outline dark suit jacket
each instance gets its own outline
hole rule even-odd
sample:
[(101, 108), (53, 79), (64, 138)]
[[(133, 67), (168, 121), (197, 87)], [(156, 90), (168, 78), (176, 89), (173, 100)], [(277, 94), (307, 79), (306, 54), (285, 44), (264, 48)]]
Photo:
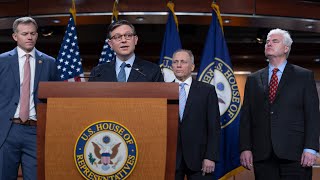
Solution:
[[(163, 82), (163, 75), (162, 75), (160, 67), (157, 65), (148, 61), (143, 60), (137, 57), (136, 56), (134, 63), (127, 81), (130, 82)], [(113, 82), (117, 82), (117, 77), (115, 69), (115, 61), (111, 61), (101, 65), (96, 66), (91, 72), (90, 76), (89, 81), (98, 81)], [(136, 70), (134, 69), (139, 69), (140, 73)]]
[[(11, 118), (13, 118), (19, 102), (20, 96), (20, 85), (19, 68), (17, 48), (13, 49), (13, 50), (0, 54), (0, 102), (0, 147), (1, 147), (6, 138), (11, 126)], [(51, 57), (37, 50), (35, 52), (35, 58), (36, 62), (35, 64), (34, 95), (34, 99), (35, 105), (41, 101), (37, 98), (38, 92), (38, 83), (41, 81), (53, 81), (58, 80), (57, 70), (54, 58)]]
[(194, 80), (193, 79), (190, 89), (182, 121), (179, 125), (178, 134), (177, 157), (177, 164), (176, 162), (177, 168), (181, 161), (182, 155), (189, 169), (196, 171), (200, 171), (202, 167), (202, 163), (203, 159), (208, 159), (216, 162), (219, 160), (220, 138), (220, 115), (217, 96), (214, 86)]
[(249, 76), (246, 83), (244, 102), (242, 110), (240, 125), (240, 151), (249, 150), (253, 151), (253, 161), (266, 160), (272, 151), (280, 158), (300, 161), (303, 149), (308, 148), (318, 151), (319, 147), (319, 132), (320, 126), (319, 103), (314, 77), (312, 72), (303, 68), (287, 63), (278, 86), (274, 103), (270, 104), (268, 98), (268, 67), (265, 68)]

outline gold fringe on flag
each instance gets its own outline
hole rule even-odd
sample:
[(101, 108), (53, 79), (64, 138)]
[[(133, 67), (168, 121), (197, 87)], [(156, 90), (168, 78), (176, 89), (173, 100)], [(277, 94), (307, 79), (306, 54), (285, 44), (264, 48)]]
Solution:
[(167, 4), (167, 6), (173, 14), (177, 29), (177, 31), (179, 31), (178, 28), (178, 20), (176, 14), (175, 16), (174, 7), (174, 3), (171, 1), (170, 0)]

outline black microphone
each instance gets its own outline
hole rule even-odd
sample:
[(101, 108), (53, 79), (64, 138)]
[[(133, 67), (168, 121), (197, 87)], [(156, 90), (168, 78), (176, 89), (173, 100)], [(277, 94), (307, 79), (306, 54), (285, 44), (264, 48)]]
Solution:
[(141, 72), (139, 68), (133, 68), (130, 64), (126, 64), (127, 69), (128, 68), (131, 68), (139, 73), (144, 76), (147, 76), (145, 74)]

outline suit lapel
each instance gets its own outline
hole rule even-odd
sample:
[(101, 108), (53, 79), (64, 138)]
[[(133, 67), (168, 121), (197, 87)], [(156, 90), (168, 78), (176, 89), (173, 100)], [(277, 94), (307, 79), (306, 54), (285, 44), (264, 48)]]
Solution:
[(184, 111), (183, 117), (182, 119), (182, 123), (184, 122), (188, 114), (188, 113), (190, 110), (192, 103), (192, 97), (196, 97), (196, 92), (197, 82), (196, 80), (192, 80), (192, 81), (189, 92), (186, 104)]
[(44, 60), (43, 62), (42, 55), (39, 51), (36, 50), (35, 53), (35, 69), (34, 84), (34, 90), (36, 90), (39, 83), (38, 82), (40, 81), (40, 77), (43, 66)]
[(11, 64), (11, 68), (13, 72), (13, 75), (17, 86), (20, 90), (20, 81), (19, 64), (19, 59), (16, 47), (15, 49), (11, 51), (9, 58), (9, 60)]
[(268, 100), (269, 93), (268, 90), (269, 92), (268, 81), (268, 67), (267, 67), (263, 69), (261, 73), (261, 80), (264, 91), (265, 96)]
[(143, 70), (143, 64), (139, 63), (142, 62), (137, 58), (136, 57), (134, 62), (129, 76), (127, 82), (133, 82), (137, 80), (139, 78), (140, 74), (141, 73), (139, 73), (135, 70), (133, 69), (138, 69), (140, 72), (142, 68)]
[(278, 96), (281, 91), (281, 90), (284, 86), (289, 80), (290, 75), (291, 77), (292, 69), (292, 65), (288, 63), (287, 64), (281, 77), (278, 87), (276, 92), (275, 99), (276, 100)]

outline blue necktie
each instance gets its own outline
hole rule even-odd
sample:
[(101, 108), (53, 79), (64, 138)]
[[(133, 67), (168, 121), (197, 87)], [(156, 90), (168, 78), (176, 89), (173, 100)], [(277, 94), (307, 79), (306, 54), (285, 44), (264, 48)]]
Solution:
[(180, 86), (179, 96), (179, 107), (180, 123), (182, 120), (183, 116), (186, 103), (187, 98), (186, 93), (184, 86), (186, 85), (186, 83), (182, 83), (178, 85)]
[(121, 68), (119, 73), (118, 74), (118, 78), (117, 76), (118, 82), (126, 82), (126, 74), (125, 70), (126, 64), (127, 63), (123, 62), (120, 67)]

